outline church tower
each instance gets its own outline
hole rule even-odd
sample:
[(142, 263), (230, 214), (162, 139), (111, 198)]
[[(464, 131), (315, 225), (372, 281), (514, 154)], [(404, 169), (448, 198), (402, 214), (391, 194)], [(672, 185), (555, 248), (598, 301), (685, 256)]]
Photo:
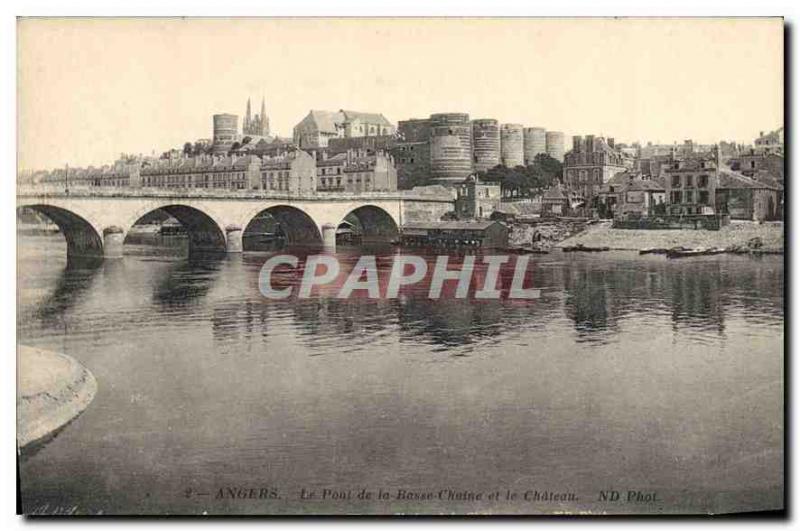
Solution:
[(253, 115), (251, 109), (251, 101), (248, 97), (246, 111), (243, 126), (243, 135), (256, 136), (269, 136), (269, 119), (266, 114), (265, 100), (263, 96), (262, 97), (261, 109), (260, 114)]
[(263, 136), (269, 136), (270, 132), (269, 122), (269, 118), (267, 116), (265, 106), (265, 100), (262, 95), (262, 101), (260, 115), (260, 124)]
[(252, 134), (250, 130), (252, 126), (251, 121), (251, 102), (249, 97), (248, 97), (245, 116), (243, 124), (243, 134)]

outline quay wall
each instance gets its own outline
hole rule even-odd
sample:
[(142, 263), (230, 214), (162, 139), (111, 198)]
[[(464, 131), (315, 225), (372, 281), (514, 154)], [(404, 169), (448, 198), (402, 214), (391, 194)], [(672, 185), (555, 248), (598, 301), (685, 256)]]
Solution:
[(63, 354), (22, 345), (18, 345), (17, 366), (18, 370), (17, 393), (17, 437), (18, 449), (23, 452), (50, 438), (84, 411), (92, 401), (97, 391), (97, 383), (91, 372), (76, 360)]

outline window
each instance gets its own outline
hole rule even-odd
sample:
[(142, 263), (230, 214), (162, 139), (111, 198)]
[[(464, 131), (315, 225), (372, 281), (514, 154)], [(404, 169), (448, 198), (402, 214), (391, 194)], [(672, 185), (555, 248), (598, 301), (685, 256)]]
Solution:
[(693, 187), (693, 176), (691, 175), (686, 175), (685, 178), (685, 186), (688, 187)]
[(681, 201), (681, 192), (679, 191), (672, 191), (671, 193), (670, 202), (673, 203), (680, 203)]
[(706, 188), (708, 185), (708, 175), (700, 175), (698, 178), (698, 187), (702, 188)]
[(672, 177), (672, 187), (679, 187), (680, 185), (680, 176), (676, 175), (675, 175), (673, 176)]
[(698, 201), (700, 204), (707, 205), (709, 204), (709, 192), (705, 190), (703, 190), (699, 192), (699, 197)]

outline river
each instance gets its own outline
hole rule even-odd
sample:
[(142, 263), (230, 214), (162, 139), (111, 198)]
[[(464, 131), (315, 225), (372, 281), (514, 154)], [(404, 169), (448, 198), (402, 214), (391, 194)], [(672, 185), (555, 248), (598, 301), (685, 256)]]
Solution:
[[(133, 514), (442, 513), (698, 513), (781, 508), (783, 502), (784, 266), (782, 257), (715, 256), (676, 260), (625, 252), (589, 254), (556, 252), (533, 258), (540, 299), (480, 301), (404, 297), (394, 300), (316, 298), (267, 301), (258, 291), (258, 274), (266, 253), (188, 260), (182, 254), (126, 245), (126, 258), (93, 266), (67, 266), (65, 242), (57, 235), (18, 238), (18, 342), (67, 353), (88, 367), (98, 380), (98, 394), (86, 411), (39, 451), (20, 460), (22, 506), (27, 513)], [(338, 260), (351, 264), (359, 253), (342, 249)]]

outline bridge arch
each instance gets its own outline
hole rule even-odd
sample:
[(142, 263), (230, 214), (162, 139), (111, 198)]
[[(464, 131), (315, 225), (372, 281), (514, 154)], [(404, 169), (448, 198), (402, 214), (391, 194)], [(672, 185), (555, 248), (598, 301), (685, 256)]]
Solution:
[[(322, 244), (322, 238), (317, 222), (305, 211), (297, 207), (284, 204), (278, 204), (265, 208), (261, 208), (254, 212), (250, 212), (242, 225), (244, 229), (243, 238), (243, 247), (245, 251), (250, 251), (264, 249), (264, 244), (275, 242), (293, 246), (300, 245), (309, 245), (314, 246)], [(268, 237), (271, 242), (264, 242)]]
[(158, 211), (162, 211), (176, 219), (185, 230), (189, 239), (189, 254), (200, 252), (226, 252), (226, 239), (225, 228), (209, 213), (199, 208), (181, 204), (165, 204), (163, 205), (151, 205), (136, 212), (134, 218), (126, 223), (125, 234), (129, 233), (131, 228), (144, 218)]
[(68, 258), (79, 257), (103, 257), (103, 237), (98, 227), (87, 219), (87, 217), (71, 210), (48, 204), (31, 203), (18, 205), (17, 210), (26, 208), (44, 215), (55, 223), (66, 240), (67, 244), (67, 254)]
[(337, 227), (347, 224), (360, 234), (361, 241), (365, 243), (378, 242), (389, 242), (395, 240), (399, 237), (399, 227), (397, 222), (391, 214), (385, 209), (375, 205), (368, 204), (356, 208), (347, 213), (337, 225)]

